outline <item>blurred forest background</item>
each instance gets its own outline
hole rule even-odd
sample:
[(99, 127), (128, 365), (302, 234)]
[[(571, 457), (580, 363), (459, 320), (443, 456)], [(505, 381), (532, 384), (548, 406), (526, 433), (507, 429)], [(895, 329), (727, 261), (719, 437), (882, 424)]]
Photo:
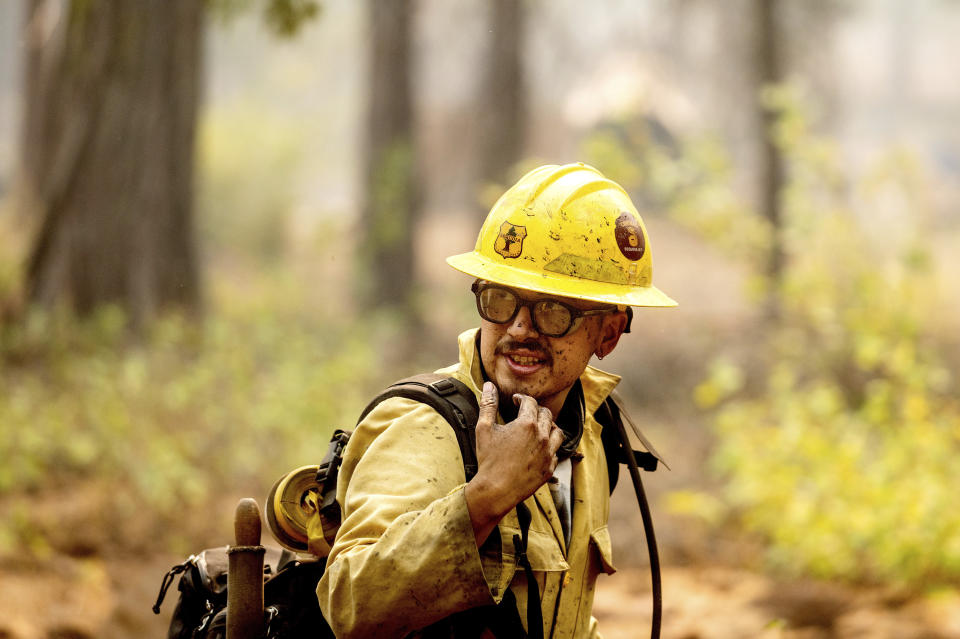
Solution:
[[(149, 612), (163, 573), (193, 551), (230, 542), (232, 509), (239, 496), (262, 497), (284, 471), (320, 461), (333, 428), (350, 426), (370, 395), (393, 379), (445, 365), (456, 358), (455, 336), (477, 322), (468, 280), (442, 263), (446, 255), (471, 249), (488, 206), (524, 170), (541, 163), (589, 162), (630, 189), (651, 233), (657, 286), (681, 302), (677, 310), (638, 310), (633, 333), (603, 366), (624, 376), (623, 393), (673, 470), (647, 476), (666, 571), (664, 637), (960, 637), (960, 515), (956, 461), (960, 448), (960, 67), (960, 3), (950, 0), (525, 0), (1, 0), (0, 5), (0, 638), (162, 636), (174, 602), (156, 618)], [(636, 507), (623, 481), (611, 514), (618, 574), (600, 583), (596, 612), (607, 637), (642, 637), (649, 614), (649, 579)]]

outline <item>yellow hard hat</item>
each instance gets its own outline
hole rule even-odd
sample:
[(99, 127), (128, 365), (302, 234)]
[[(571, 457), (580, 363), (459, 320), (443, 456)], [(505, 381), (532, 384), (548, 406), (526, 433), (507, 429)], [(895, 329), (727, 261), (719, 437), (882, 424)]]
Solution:
[(664, 307), (677, 306), (676, 302), (652, 285), (652, 271), (649, 239), (643, 221), (624, 189), (585, 163), (563, 165), (546, 165), (527, 173), (494, 204), (480, 231), (474, 251), (449, 257), (446, 262), (458, 270), (480, 279), (541, 293), (617, 305)]

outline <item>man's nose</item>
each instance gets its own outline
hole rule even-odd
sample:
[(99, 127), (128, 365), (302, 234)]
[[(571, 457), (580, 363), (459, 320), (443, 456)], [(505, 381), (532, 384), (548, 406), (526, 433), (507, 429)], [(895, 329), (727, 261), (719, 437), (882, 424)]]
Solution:
[(532, 318), (530, 307), (525, 305), (521, 307), (508, 328), (508, 333), (516, 339), (523, 338), (538, 337), (539, 335)]

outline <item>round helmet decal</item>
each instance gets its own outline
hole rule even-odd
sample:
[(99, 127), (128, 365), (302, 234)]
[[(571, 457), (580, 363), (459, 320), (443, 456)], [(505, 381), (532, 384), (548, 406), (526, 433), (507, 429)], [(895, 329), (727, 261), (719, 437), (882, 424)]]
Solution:
[(628, 259), (634, 261), (640, 260), (643, 256), (645, 251), (645, 240), (643, 232), (641, 228), (633, 216), (624, 211), (616, 220), (615, 229), (615, 237), (619, 248), (622, 254)]

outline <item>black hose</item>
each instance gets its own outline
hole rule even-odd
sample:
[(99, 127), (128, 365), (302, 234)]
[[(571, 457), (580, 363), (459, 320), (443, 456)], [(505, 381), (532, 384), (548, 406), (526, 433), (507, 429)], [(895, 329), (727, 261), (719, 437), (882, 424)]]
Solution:
[(649, 555), (651, 575), (652, 605), (651, 639), (659, 639), (660, 635), (662, 611), (662, 600), (660, 564), (650, 509), (645, 494), (640, 477), (639, 468), (633, 453), (633, 449), (622, 420), (614, 420), (618, 427), (620, 437), (623, 445), (623, 449), (640, 509)]

